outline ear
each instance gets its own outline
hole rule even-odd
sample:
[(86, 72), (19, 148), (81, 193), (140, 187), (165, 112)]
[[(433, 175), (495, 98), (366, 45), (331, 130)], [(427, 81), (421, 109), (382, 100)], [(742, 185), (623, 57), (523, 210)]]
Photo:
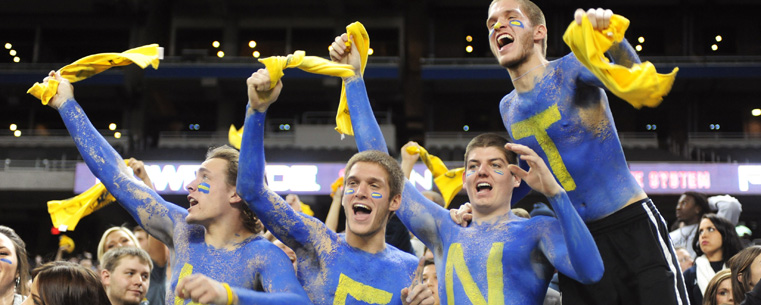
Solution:
[(533, 37), (534, 41), (540, 41), (544, 39), (546, 39), (547, 33), (547, 29), (545, 25), (538, 25), (534, 27), (533, 32), (534, 30)]
[(737, 278), (738, 282), (743, 283), (743, 280), (742, 273), (738, 273), (737, 276)]
[(233, 191), (229, 201), (231, 205), (232, 204), (235, 204), (240, 203), (243, 201), (241, 197), (239, 196), (235, 190), (235, 187), (233, 187)]
[(107, 269), (103, 269), (102, 271), (101, 269), (100, 275), (101, 281), (104, 286), (106, 286), (110, 285), (110, 273)]
[(522, 179), (516, 175), (514, 173), (513, 175), (511, 170), (510, 172), (513, 179), (514, 179), (513, 184), (513, 188), (518, 188), (520, 186)]
[(401, 204), (401, 199), (402, 195), (400, 194), (398, 194), (392, 198), (389, 202), (389, 211), (395, 211), (399, 209)]

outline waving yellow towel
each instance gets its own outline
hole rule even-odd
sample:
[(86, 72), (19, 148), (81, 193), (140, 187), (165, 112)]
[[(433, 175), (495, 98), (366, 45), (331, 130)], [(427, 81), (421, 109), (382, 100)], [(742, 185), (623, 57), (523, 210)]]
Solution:
[(442, 160), (438, 157), (431, 155), (421, 146), (409, 146), (406, 148), (408, 153), (413, 154), (418, 153), (423, 162), (432, 173), (434, 177), (434, 182), (440, 190), (441, 194), (445, 201), (445, 208), (448, 207), (451, 201), (454, 197), (462, 188), (463, 183), (462, 176), (465, 168), (457, 168), (449, 171)]
[(106, 189), (102, 183), (98, 183), (86, 191), (74, 197), (63, 200), (53, 200), (47, 202), (48, 211), (50, 215), (54, 227), (62, 232), (74, 230), (80, 219), (109, 204), (116, 201), (116, 200)]
[(228, 138), (229, 144), (239, 150), (241, 145), (243, 132), (243, 127), (239, 128), (241, 129), (236, 129), (234, 125), (231, 125), (229, 130), (228, 133)]
[[(312, 56), (306, 56), (304, 51), (297, 51), (292, 54), (287, 56), (276, 56), (259, 59), (265, 66), (270, 73), (271, 83), (271, 90), (276, 85), (280, 78), (284, 75), (283, 70), (287, 68), (298, 68), (311, 73), (341, 77), (350, 77), (354, 75), (353, 67), (350, 65), (336, 63), (320, 57)], [(359, 22), (355, 22), (347, 26), (347, 33), (353, 37), (360, 54), (361, 60), (361, 70), (363, 74), (367, 60), (367, 55), (369, 48), (369, 37), (363, 25)], [(349, 113), (346, 102), (345, 83), (342, 88), (341, 98), (336, 118), (336, 129), (339, 133), (344, 134), (353, 135)]]
[[(60, 232), (73, 231), (78, 223), (82, 218), (107, 205), (116, 201), (116, 200), (106, 189), (102, 183), (97, 183), (92, 187), (78, 195), (74, 197), (62, 200), (52, 200), (47, 202), (48, 211), (50, 215), (54, 227), (58, 229)], [(126, 165), (129, 160), (125, 160)]]
[[(83, 80), (108, 69), (115, 66), (124, 66), (134, 63), (142, 68), (146, 68), (150, 64), (154, 69), (158, 69), (160, 54), (158, 43), (135, 48), (119, 53), (102, 53), (87, 56), (78, 60), (73, 63), (62, 68), (58, 71), (62, 77), (68, 80), (72, 83)], [(41, 100), (43, 105), (46, 105), (49, 101), (57, 92), (58, 81), (52, 79), (45, 85), (36, 83), (26, 92)]]
[(571, 22), (563, 37), (566, 42), (580, 62), (602, 81), (606, 88), (638, 109), (644, 106), (655, 107), (660, 104), (664, 96), (668, 94), (673, 84), (678, 67), (668, 74), (658, 74), (653, 64), (649, 62), (637, 64), (630, 68), (610, 63), (604, 54), (614, 42), (619, 42), (623, 40), (625, 32), (629, 25), (629, 20), (622, 16), (614, 14), (611, 18), (609, 28), (603, 31), (595, 31), (586, 15), (583, 18), (582, 24), (578, 25), (575, 21)]

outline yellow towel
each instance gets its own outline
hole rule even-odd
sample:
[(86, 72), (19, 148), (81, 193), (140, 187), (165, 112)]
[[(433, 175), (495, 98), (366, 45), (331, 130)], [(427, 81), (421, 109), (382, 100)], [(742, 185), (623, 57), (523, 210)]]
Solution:
[[(354, 75), (353, 67), (350, 65), (335, 63), (319, 57), (313, 56), (305, 56), (305, 51), (297, 51), (293, 54), (286, 56), (275, 56), (259, 59), (265, 66), (270, 73), (271, 83), (271, 90), (276, 85), (280, 78), (284, 75), (283, 70), (286, 68), (292, 68), (296, 67), (305, 71), (312, 73), (341, 77), (349, 77)], [(354, 38), (356, 44), (360, 54), (361, 62), (361, 71), (363, 74), (367, 60), (367, 55), (369, 48), (369, 37), (363, 25), (359, 22), (355, 22), (347, 26), (347, 33)], [(339, 133), (344, 134), (353, 135), (349, 113), (346, 102), (345, 83), (342, 87), (341, 98), (336, 118), (336, 129)]]
[(624, 38), (624, 34), (629, 24), (629, 20), (619, 15), (612, 15), (609, 28), (601, 32), (594, 29), (585, 14), (581, 26), (572, 21), (562, 38), (566, 42), (580, 62), (602, 81), (606, 88), (638, 109), (644, 106), (655, 107), (660, 104), (664, 96), (668, 94), (673, 84), (678, 68), (674, 68), (670, 74), (658, 74), (653, 64), (649, 62), (637, 64), (630, 68), (610, 63), (604, 54), (614, 42), (620, 42)]
[[(107, 205), (116, 201), (116, 200), (106, 189), (102, 183), (98, 183), (84, 192), (74, 197), (63, 200), (52, 200), (47, 202), (48, 211), (50, 215), (54, 227), (61, 232), (70, 231), (74, 230), (80, 219)], [(126, 165), (129, 160), (125, 160)]]
[(338, 188), (342, 186), (343, 186), (344, 181), (344, 177), (338, 177), (331, 185), (331, 194), (335, 193)]
[(457, 168), (449, 171), (441, 159), (428, 153), (422, 146), (407, 146), (407, 152), (411, 154), (419, 153), (421, 159), (434, 176), (434, 182), (440, 190), (441, 194), (445, 201), (445, 208), (448, 207), (451, 201), (454, 197), (462, 188), (463, 183), (462, 176), (465, 168)]
[(306, 204), (300, 201), (301, 212), (305, 214), (310, 216), (314, 216), (314, 212), (309, 205)]
[(74, 230), (80, 219), (109, 204), (116, 201), (116, 200), (106, 189), (102, 183), (98, 183), (86, 191), (74, 197), (63, 200), (53, 200), (47, 202), (48, 210), (54, 227), (62, 232)]
[(69, 237), (63, 234), (59, 236), (59, 247), (67, 246), (69, 247), (64, 250), (68, 253), (72, 253), (75, 248), (75, 244), (73, 240)]
[[(364, 27), (360, 22), (354, 22), (346, 27), (347, 33), (354, 41), (360, 55), (360, 71), (363, 76), (366, 67), (370, 42), (368, 33)], [(345, 83), (342, 86), (342, 90), (338, 109), (336, 117), (336, 130), (341, 134), (354, 135), (347, 103)]]
[[(145, 69), (149, 64), (156, 70), (159, 64), (159, 48), (158, 44), (150, 44), (125, 51), (121, 53), (102, 53), (86, 56), (62, 68), (58, 71), (62, 77), (68, 80), (72, 83), (83, 80), (108, 69), (115, 66), (122, 66), (134, 63)], [(54, 80), (49, 80), (46, 86), (36, 82), (27, 92), (41, 100), (43, 105), (46, 105), (49, 101), (57, 92), (58, 81)]]
[(239, 128), (241, 129), (236, 129), (234, 125), (231, 125), (228, 134), (228, 138), (229, 144), (239, 150), (241, 145), (243, 132), (243, 127)]

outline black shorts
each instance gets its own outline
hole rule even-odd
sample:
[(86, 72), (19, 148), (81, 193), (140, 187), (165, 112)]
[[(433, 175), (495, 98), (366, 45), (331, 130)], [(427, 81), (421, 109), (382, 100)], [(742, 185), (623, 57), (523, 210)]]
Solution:
[(587, 224), (600, 252), (605, 268), (604, 274), (600, 282), (590, 285), (585, 285), (560, 274), (560, 286), (563, 304), (613, 305), (618, 304), (664, 304), (685, 305), (689, 304), (682, 274), (668, 234), (669, 232), (664, 220), (650, 199), (645, 199), (634, 203), (602, 219)]

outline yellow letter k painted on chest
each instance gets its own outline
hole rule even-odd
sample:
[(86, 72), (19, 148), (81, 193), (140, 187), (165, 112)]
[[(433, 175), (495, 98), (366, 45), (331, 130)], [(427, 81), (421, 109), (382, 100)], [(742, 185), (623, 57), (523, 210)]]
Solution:
[(555, 144), (549, 136), (547, 130), (550, 126), (561, 119), (561, 115), (556, 104), (551, 107), (525, 120), (511, 124), (512, 135), (515, 141), (526, 137), (534, 136), (536, 140), (547, 157), (550, 168), (562, 186), (567, 191), (571, 191), (575, 190), (576, 186), (575, 182), (566, 168), (564, 164), (561, 156)]

